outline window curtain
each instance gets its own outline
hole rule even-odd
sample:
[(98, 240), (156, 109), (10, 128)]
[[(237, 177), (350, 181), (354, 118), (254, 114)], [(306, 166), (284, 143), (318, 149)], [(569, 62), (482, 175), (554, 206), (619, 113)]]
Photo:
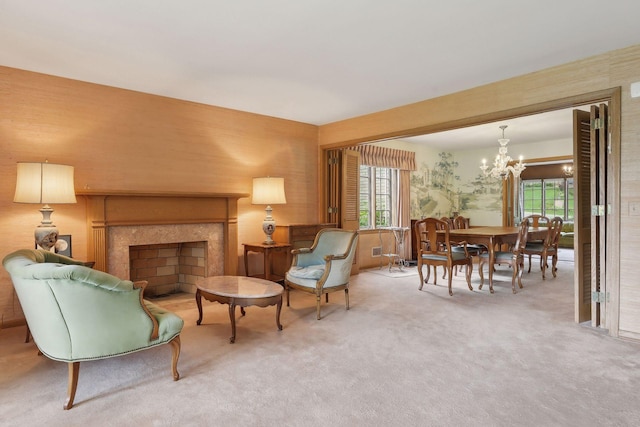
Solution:
[(361, 164), (368, 166), (380, 167), (398, 169), (398, 175), (396, 193), (398, 195), (396, 209), (398, 217), (398, 226), (408, 228), (404, 236), (404, 242), (401, 255), (404, 259), (411, 259), (411, 241), (410, 218), (410, 176), (411, 172), (416, 170), (415, 152), (396, 149), (373, 145), (362, 145), (351, 148), (361, 154)]
[(399, 170), (398, 189), (398, 203), (397, 208), (399, 224), (400, 227), (405, 227), (409, 228), (405, 233), (404, 238), (404, 243), (401, 255), (406, 260), (412, 259), (411, 248), (411, 244), (412, 232), (410, 228), (410, 178), (411, 170)]

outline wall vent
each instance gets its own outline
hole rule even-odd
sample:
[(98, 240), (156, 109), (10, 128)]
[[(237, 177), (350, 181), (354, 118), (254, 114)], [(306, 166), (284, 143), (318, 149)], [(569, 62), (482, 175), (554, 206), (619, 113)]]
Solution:
[(382, 247), (372, 247), (372, 251), (371, 256), (374, 257), (380, 257), (382, 253)]

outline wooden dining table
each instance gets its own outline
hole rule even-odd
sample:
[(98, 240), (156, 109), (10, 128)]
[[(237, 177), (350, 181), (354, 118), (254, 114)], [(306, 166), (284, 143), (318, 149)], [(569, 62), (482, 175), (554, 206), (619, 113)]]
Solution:
[[(451, 229), (449, 233), (451, 242), (465, 241), (472, 244), (481, 244), (487, 246), (489, 253), (489, 288), (491, 293), (493, 293), (493, 268), (495, 256), (495, 249), (497, 245), (506, 244), (514, 244), (517, 239), (518, 233), (518, 227), (500, 226), (487, 226), (483, 227), (476, 227), (465, 229)], [(546, 236), (548, 232), (548, 227), (530, 227), (528, 233), (528, 241), (537, 240), (543, 240)]]

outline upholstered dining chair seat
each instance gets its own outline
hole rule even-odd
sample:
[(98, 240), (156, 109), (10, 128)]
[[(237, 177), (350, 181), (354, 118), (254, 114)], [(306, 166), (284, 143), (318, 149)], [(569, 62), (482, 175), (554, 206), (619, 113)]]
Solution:
[(527, 243), (526, 248), (528, 250), (536, 251), (540, 251), (541, 252), (544, 248), (544, 244), (539, 242), (540, 241), (535, 241), (537, 242), (533, 242)]
[[(487, 252), (487, 248), (485, 246), (472, 244), (467, 244), (466, 248), (468, 253), (472, 255), (472, 256), (476, 256), (484, 252)], [(452, 252), (456, 253), (460, 253), (464, 254), (464, 248), (460, 246), (452, 246)]]
[[(423, 260), (446, 261), (447, 261), (448, 257), (447, 255), (427, 254), (423, 254), (422, 257)], [(466, 259), (468, 255), (465, 255), (464, 251), (456, 251), (452, 249), (451, 257), (453, 261), (461, 261)]]

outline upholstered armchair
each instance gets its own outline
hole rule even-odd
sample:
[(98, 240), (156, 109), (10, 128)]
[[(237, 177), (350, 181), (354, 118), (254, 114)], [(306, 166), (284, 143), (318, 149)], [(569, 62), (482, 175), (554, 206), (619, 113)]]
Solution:
[(325, 294), (326, 302), (330, 301), (328, 293), (344, 290), (345, 296), (346, 309), (349, 310), (349, 283), (353, 261), (356, 250), (358, 238), (358, 232), (332, 228), (327, 228), (319, 231), (315, 238), (314, 242), (310, 248), (301, 248), (292, 250), (293, 257), (292, 264), (285, 277), (285, 287), (288, 307), (290, 303), (290, 290), (295, 289), (316, 295), (317, 319), (321, 319), (321, 296)]
[(180, 317), (142, 298), (146, 282), (132, 282), (89, 268), (70, 258), (47, 251), (24, 249), (11, 253), (4, 258), (3, 265), (10, 275), (32, 336), (41, 353), (51, 359), (68, 363), (68, 396), (63, 409), (69, 409), (73, 406), (77, 385), (80, 362), (118, 356), (170, 343), (172, 350), (171, 368), (174, 381), (179, 379), (177, 364), (180, 352), (180, 334), (184, 322)]

